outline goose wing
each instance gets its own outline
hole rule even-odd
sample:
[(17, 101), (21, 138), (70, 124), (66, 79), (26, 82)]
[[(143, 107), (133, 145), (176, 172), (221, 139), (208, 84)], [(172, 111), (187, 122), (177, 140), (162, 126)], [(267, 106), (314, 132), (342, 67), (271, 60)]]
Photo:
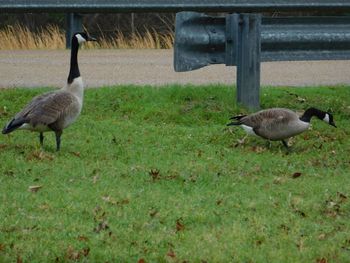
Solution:
[(68, 112), (70, 108), (74, 105), (77, 100), (72, 94), (62, 91), (57, 92), (53, 92), (47, 93), (34, 97), (32, 101), (20, 112), (15, 116), (15, 119), (25, 119), (25, 122), (30, 124), (34, 127), (39, 124), (44, 125), (48, 125), (53, 123)]
[(267, 139), (276, 140), (287, 138), (293, 135), (293, 126), (299, 119), (296, 113), (290, 110), (281, 108), (272, 108), (274, 109), (263, 110), (245, 117), (241, 119), (241, 122), (246, 125), (252, 127), (255, 133), (260, 136)]

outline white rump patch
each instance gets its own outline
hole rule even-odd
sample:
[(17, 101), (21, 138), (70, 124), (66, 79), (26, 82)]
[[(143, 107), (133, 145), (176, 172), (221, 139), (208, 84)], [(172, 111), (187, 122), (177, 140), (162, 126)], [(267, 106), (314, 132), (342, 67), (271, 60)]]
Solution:
[(324, 122), (329, 123), (330, 117), (329, 119), (329, 115), (327, 112), (325, 116), (323, 119), (323, 121), (326, 121)]
[(81, 34), (76, 34), (76, 38), (77, 38), (79, 44), (85, 42), (86, 42), (86, 39), (84, 37), (83, 38)]
[(242, 124), (243, 125), (240, 125), (245, 131), (247, 134), (257, 136), (252, 127)]
[(50, 129), (49, 129), (47, 125), (45, 125), (39, 124), (34, 127), (27, 123), (25, 123), (18, 128), (21, 130), (27, 130), (39, 132), (46, 132), (52, 130)]

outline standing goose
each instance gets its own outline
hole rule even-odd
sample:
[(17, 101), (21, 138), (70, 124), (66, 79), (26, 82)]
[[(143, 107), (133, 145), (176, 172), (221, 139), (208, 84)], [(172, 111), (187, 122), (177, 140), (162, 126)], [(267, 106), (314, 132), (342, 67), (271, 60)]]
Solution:
[(236, 120), (226, 125), (231, 126), (233, 125), (240, 126), (249, 134), (259, 136), (265, 139), (273, 141), (281, 140), (284, 146), (288, 148), (288, 144), (285, 140), (306, 131), (309, 127), (311, 118), (315, 116), (320, 119), (333, 126), (336, 127), (331, 113), (314, 108), (308, 108), (300, 118), (295, 112), (288, 109), (280, 108), (273, 108), (264, 110), (248, 115), (241, 115), (230, 118)]
[(43, 133), (49, 131), (55, 132), (56, 140), (56, 148), (58, 152), (60, 149), (61, 136), (64, 128), (66, 128), (76, 120), (80, 113), (82, 108), (84, 88), (78, 65), (77, 55), (78, 55), (79, 44), (80, 44), (86, 41), (96, 41), (96, 39), (83, 32), (73, 34), (71, 46), (70, 68), (67, 83), (62, 89), (36, 96), (26, 106), (23, 110), (16, 114), (14, 118), (3, 128), (2, 133), (7, 134), (17, 129), (21, 129), (39, 132), (40, 133), (39, 138), (42, 147), (44, 138)]

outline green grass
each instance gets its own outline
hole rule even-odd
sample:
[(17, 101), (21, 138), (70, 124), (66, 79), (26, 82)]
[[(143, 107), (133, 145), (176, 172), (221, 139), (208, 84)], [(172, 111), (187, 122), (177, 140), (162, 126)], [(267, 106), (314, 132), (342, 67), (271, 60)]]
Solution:
[[(53, 133), (46, 133), (44, 152), (40, 150), (38, 134), (21, 131), (0, 138), (0, 262), (67, 262), (71, 261), (92, 262), (350, 262), (350, 87), (264, 88), (261, 93), (262, 107), (286, 107), (299, 110), (312, 106), (333, 111), (337, 129), (317, 120), (313, 120), (313, 129), (293, 138), (291, 154), (287, 153), (280, 142), (273, 142), (271, 149), (267, 148), (264, 140), (250, 137), (243, 146), (236, 142), (245, 135), (240, 128), (229, 129), (225, 125), (231, 115), (246, 112), (235, 105), (233, 87), (221, 86), (193, 87), (170, 86), (165, 88), (143, 87), (108, 87), (86, 90), (83, 113), (76, 123), (63, 132), (61, 152), (56, 153)], [(0, 121), (2, 126), (32, 97), (48, 89), (9, 89), (0, 91)], [(36, 192), (30, 191), (29, 186), (43, 186)]]

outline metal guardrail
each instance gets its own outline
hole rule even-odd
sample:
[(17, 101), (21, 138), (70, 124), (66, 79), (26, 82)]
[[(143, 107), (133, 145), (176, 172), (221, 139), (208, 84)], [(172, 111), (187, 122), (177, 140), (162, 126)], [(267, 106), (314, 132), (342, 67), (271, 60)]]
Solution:
[(192, 12), (179, 12), (176, 17), (174, 59), (174, 69), (179, 72), (194, 70), (212, 64), (225, 64), (229, 66), (237, 66), (237, 101), (251, 108), (259, 108), (260, 75), (260, 62), (272, 61), (320, 60), (350, 59), (350, 17), (346, 16), (340, 17), (262, 17), (258, 14), (229, 14), (225, 16), (210, 16), (202, 13)]
[(256, 0), (58, 0), (54, 1), (50, 0), (0, 0), (0, 12), (61, 12), (102, 13), (125, 12), (175, 12), (186, 11), (209, 12), (257, 12), (259, 13), (267, 11), (298, 11), (307, 10), (312, 11), (319, 10), (330, 11), (328, 10), (350, 11), (350, 0)]
[[(203, 14), (191, 12), (182, 12), (177, 15), (174, 60), (175, 71), (184, 71), (191, 70), (211, 64), (223, 63), (237, 66), (237, 100), (244, 105), (253, 108), (259, 108), (260, 72), (260, 61), (269, 61), (337, 59), (350, 59), (350, 21), (348, 17), (296, 18), (261, 18), (260, 13), (265, 12), (311, 11), (332, 12), (350, 12), (350, 0), (205, 0), (54, 0), (0, 0), (0, 13), (13, 13), (56, 12), (67, 13), (67, 40), (71, 38), (72, 34), (82, 28), (82, 14), (88, 13), (157, 12), (175, 12), (186, 11), (231, 13), (225, 17), (210, 17)], [(71, 44), (67, 41), (67, 48)]]
[[(263, 17), (261, 21), (261, 61), (286, 61), (309, 60), (327, 60), (350, 59), (350, 16), (344, 16), (341, 17)], [(234, 46), (238, 43), (232, 43), (239, 40), (234, 38), (235, 31), (230, 19), (230, 15), (215, 17), (195, 12), (182, 12), (177, 15), (176, 21), (175, 50), (176, 55), (175, 68), (178, 71), (185, 71), (197, 69), (210, 64), (217, 64), (236, 65), (233, 59), (235, 56)], [(226, 55), (230, 51), (233, 55)]]

